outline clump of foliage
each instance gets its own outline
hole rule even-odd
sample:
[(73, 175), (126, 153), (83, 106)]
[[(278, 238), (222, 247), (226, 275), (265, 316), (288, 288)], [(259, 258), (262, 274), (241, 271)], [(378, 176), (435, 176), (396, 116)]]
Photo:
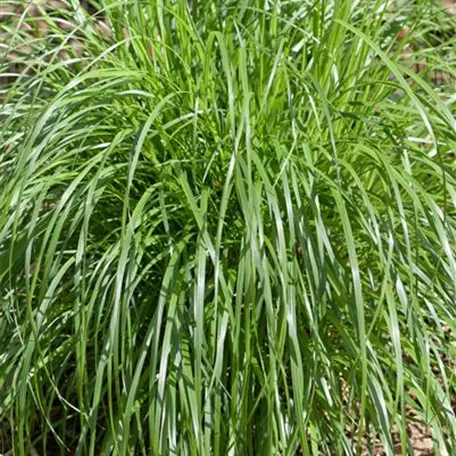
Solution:
[[(454, 18), (428, 1), (407, 2), (322, 0), (296, 1), (185, 0), (105, 1), (96, 4), (93, 17), (74, 0), (31, 17), (24, 8), (15, 10), (0, 24), (4, 36), (0, 123), (0, 451), (16, 454), (137, 455), (352, 455), (373, 449), (379, 439), (388, 455), (393, 454), (392, 429), (396, 429), (404, 456), (410, 448), (407, 431), (411, 411), (430, 428), (437, 451), (456, 449), (456, 421), (450, 398), (455, 394), (453, 341), (456, 318), (456, 191), (455, 55)], [(446, 76), (434, 87), (435, 70)]]

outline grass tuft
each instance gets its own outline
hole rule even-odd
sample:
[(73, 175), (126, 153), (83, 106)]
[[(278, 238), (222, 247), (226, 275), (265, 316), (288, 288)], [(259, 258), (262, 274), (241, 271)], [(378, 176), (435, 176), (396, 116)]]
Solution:
[(8, 454), (143, 455), (371, 455), (380, 441), (386, 454), (414, 454), (408, 431), (410, 423), (421, 422), (433, 437), (435, 454), (451, 454), (456, 445), (455, 389), (456, 297), (456, 124), (454, 15), (428, 1), (216, 1), (101, 1), (87, 10), (77, 1), (61, 1), (44, 6), (8, 1), (1, 19), (0, 96), (0, 452)]

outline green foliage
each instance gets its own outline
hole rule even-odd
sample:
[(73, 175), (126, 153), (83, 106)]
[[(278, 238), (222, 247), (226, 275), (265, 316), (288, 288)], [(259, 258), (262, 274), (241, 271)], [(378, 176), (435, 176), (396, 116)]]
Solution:
[[(393, 454), (392, 428), (398, 429), (404, 456), (411, 450), (406, 430), (412, 408), (431, 430), (437, 450), (456, 449), (456, 421), (450, 398), (456, 394), (451, 345), (455, 339), (456, 259), (455, 97), (451, 95), (455, 56), (454, 19), (426, 1), (398, 6), (392, 2), (327, 0), (289, 1), (193, 0), (105, 1), (99, 6), (105, 29), (72, 0), (59, 14), (43, 11), (39, 19), (21, 13), (1, 24), (11, 58), (2, 60), (0, 160), (0, 451), (16, 454), (137, 455), (353, 455), (373, 448), (378, 437), (389, 455)], [(46, 34), (23, 27), (39, 20), (48, 24)], [(434, 70), (447, 74), (442, 86), (432, 88)], [(440, 22), (443, 31), (437, 38), (430, 24)], [(413, 70), (426, 57), (428, 66), (419, 74)], [(400, 40), (397, 32), (407, 26), (410, 32)], [(74, 24), (70, 32), (61, 28), (62, 22)]]

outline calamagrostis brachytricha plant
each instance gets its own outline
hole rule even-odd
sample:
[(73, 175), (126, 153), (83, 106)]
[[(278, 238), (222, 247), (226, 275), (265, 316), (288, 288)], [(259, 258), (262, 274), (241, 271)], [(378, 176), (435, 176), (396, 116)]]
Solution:
[[(434, 437), (436, 451), (456, 449), (456, 422), (451, 400), (455, 387), (452, 347), (456, 313), (455, 204), (455, 98), (449, 90), (455, 74), (454, 19), (428, 1), (407, 2), (322, 0), (302, 1), (105, 1), (98, 5), (99, 16), (112, 33), (100, 33), (99, 23), (72, 0), (61, 13), (42, 11), (47, 33), (29, 34), (35, 20), (23, 11), (1, 24), (3, 44), (0, 135), (0, 389), (1, 451), (15, 454), (140, 455), (350, 455), (374, 447), (378, 438), (389, 455), (393, 454), (392, 428), (396, 428), (404, 456), (407, 452), (409, 411), (419, 415)], [(432, 70), (445, 73), (444, 86), (432, 87)], [(426, 65), (420, 74), (414, 69), (425, 58)], [(439, 36), (431, 24), (440, 22)]]

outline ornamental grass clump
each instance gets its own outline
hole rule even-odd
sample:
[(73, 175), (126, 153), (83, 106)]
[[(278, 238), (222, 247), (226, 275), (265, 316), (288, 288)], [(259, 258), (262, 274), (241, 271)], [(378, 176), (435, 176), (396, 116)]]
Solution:
[(30, 15), (21, 1), (0, 22), (2, 40), (0, 113), (0, 452), (8, 454), (141, 455), (371, 455), (380, 443), (386, 455), (414, 453), (407, 426), (416, 421), (426, 427), (437, 454), (452, 454), (456, 445), (455, 389), (456, 271), (456, 124), (454, 16), (428, 1), (196, 1), (101, 1), (92, 16), (74, 0)]

